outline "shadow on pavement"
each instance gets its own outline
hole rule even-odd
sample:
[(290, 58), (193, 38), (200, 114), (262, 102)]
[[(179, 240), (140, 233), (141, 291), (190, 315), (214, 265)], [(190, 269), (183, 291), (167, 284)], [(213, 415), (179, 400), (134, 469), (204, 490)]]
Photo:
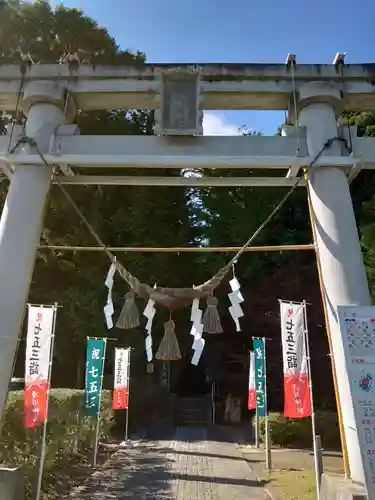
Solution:
[(170, 478), (169, 472), (170, 472), (169, 460), (164, 456), (158, 454), (150, 448), (145, 447), (142, 449), (135, 449), (124, 452), (120, 452), (109, 461), (105, 466), (105, 470), (99, 471), (88, 480), (87, 484), (72, 493), (68, 498), (80, 500), (96, 499), (107, 500), (117, 500), (134, 499), (141, 500), (153, 498), (160, 500), (171, 498), (171, 487), (168, 481)]

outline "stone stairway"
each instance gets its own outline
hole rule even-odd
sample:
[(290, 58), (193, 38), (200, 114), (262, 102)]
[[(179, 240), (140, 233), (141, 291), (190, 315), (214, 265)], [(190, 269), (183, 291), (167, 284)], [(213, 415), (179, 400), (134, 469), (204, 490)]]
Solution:
[(175, 404), (175, 425), (179, 426), (184, 425), (210, 425), (212, 422), (212, 415), (211, 396), (186, 397), (176, 397)]

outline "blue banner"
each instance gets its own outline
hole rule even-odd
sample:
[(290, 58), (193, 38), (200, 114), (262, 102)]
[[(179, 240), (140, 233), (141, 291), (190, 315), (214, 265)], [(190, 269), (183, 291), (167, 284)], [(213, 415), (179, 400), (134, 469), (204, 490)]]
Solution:
[(96, 416), (99, 414), (101, 399), (101, 394), (103, 370), (106, 345), (106, 339), (91, 339), (87, 339), (86, 362), (85, 385), (85, 413), (89, 416)]
[(253, 343), (255, 363), (255, 376), (256, 398), (256, 410), (257, 416), (267, 416), (267, 407), (266, 384), (266, 376), (265, 369), (266, 371), (265, 358), (265, 343), (264, 339), (253, 338)]

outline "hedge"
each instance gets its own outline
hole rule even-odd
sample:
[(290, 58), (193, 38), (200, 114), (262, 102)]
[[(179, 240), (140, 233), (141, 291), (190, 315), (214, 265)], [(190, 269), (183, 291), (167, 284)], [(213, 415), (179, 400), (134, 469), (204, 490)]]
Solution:
[[(312, 437), (311, 418), (291, 419), (284, 417), (283, 413), (271, 412), (268, 417), (270, 426), (272, 445), (287, 448), (312, 448)], [(322, 446), (326, 449), (337, 450), (341, 449), (340, 437), (337, 416), (336, 412), (324, 411), (317, 411), (315, 414), (316, 434), (320, 435), (322, 440)], [(265, 417), (260, 417), (260, 438), (264, 441), (265, 427)]]
[[(46, 489), (53, 481), (54, 472), (64, 467), (71, 460), (79, 454), (84, 458), (92, 448), (94, 443), (96, 419), (86, 417), (83, 411), (84, 391), (69, 389), (51, 389), (50, 394), (44, 472), (44, 485)], [(23, 391), (15, 391), (9, 393), (4, 416), (0, 442), (0, 461), (7, 465), (19, 465), (23, 467), (26, 484), (26, 493), (28, 498), (35, 487), (39, 456), (42, 427), (35, 429), (24, 429), (23, 396)], [(103, 391), (102, 396), (101, 422), (100, 435), (101, 439), (107, 438), (113, 423), (111, 404), (111, 391)]]

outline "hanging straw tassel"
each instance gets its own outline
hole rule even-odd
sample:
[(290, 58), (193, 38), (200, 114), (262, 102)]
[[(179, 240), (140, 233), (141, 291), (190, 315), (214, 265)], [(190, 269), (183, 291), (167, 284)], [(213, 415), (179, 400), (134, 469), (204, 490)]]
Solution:
[(172, 361), (181, 359), (181, 353), (179, 347), (178, 341), (175, 332), (175, 322), (172, 320), (168, 320), (164, 325), (165, 329), (165, 333), (163, 338), (160, 344), (157, 352), (155, 356), (156, 359), (166, 361)]
[(207, 307), (204, 313), (202, 321), (203, 323), (203, 332), (211, 334), (218, 334), (223, 332), (223, 330), (220, 319), (219, 313), (217, 307), (218, 303), (218, 299), (213, 296), (207, 297)]
[(138, 309), (135, 300), (135, 295), (133, 291), (129, 291), (125, 296), (125, 302), (117, 322), (116, 327), (118, 328), (127, 330), (128, 329), (137, 328), (140, 324), (140, 318)]

